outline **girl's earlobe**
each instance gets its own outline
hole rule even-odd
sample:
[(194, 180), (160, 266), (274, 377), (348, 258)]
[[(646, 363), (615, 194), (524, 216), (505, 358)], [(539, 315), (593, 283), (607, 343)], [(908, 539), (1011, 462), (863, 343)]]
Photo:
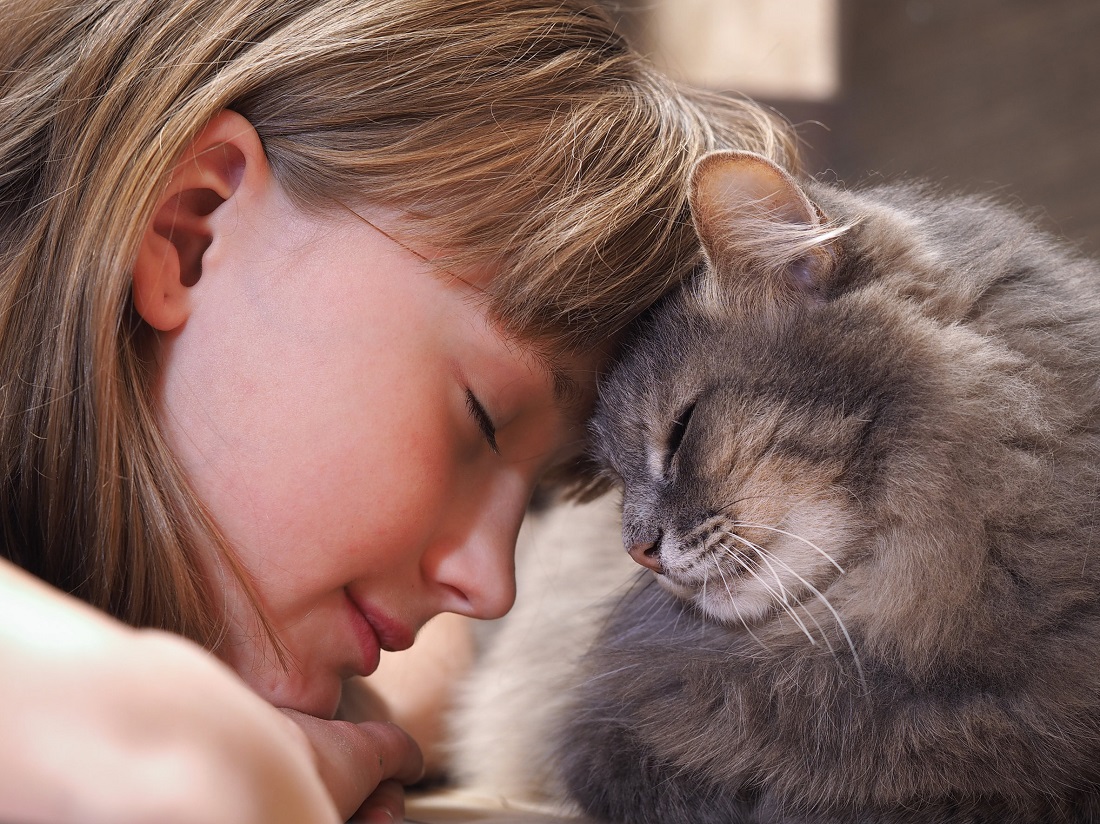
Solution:
[(155, 329), (169, 331), (182, 325), (190, 313), (190, 290), (203, 276), (203, 255), (215, 239), (214, 213), (236, 198), (241, 185), (250, 185), (254, 176), (268, 173), (260, 138), (246, 118), (226, 109), (215, 116), (183, 152), (145, 230), (132, 273), (134, 305), (141, 317)]

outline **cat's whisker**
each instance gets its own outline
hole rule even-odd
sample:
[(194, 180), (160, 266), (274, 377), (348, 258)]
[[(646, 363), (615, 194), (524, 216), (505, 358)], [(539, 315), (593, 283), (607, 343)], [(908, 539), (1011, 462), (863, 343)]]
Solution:
[(846, 574), (844, 568), (824, 550), (814, 543), (803, 537), (791, 532), (772, 526), (738, 520), (734, 520), (732, 526), (739, 527), (743, 527), (756, 528), (777, 533), (792, 538), (801, 542), (812, 548), (820, 554), (842, 574)]
[(837, 658), (836, 650), (830, 640), (829, 635), (815, 616), (813, 611), (808, 607), (806, 603), (800, 600), (794, 607), (801, 610), (817, 630), (826, 648), (835, 661)]
[[(734, 532), (726, 532), (728, 536), (740, 542), (756, 553), (769, 568), (778, 577), (769, 560), (773, 560), (786, 569), (813, 592), (831, 611), (847, 637), (847, 632), (837, 614), (827, 599), (786, 563), (765, 548), (753, 542)], [(783, 602), (780, 604), (802, 630), (814, 646), (818, 644), (806, 625), (797, 615), (794, 611), (794, 607)], [(835, 657), (835, 651), (824, 630), (811, 611), (799, 601), (795, 606), (800, 606), (817, 628), (831, 654)]]
[(860, 681), (865, 683), (865, 676), (857, 650), (846, 626), (837, 611), (825, 596), (812, 584), (781, 559), (760, 547), (760, 551), (769, 555), (779, 564), (787, 569), (791, 575), (801, 582), (828, 610), (832, 615), (838, 628), (844, 636), (852, 656)]
[(834, 483), (834, 487), (840, 490), (850, 497), (856, 504), (862, 504), (862, 501), (859, 495), (848, 487), (842, 484)]
[(808, 618), (814, 625), (818, 631), (827, 649), (834, 659), (837, 659), (836, 651), (830, 640), (828, 635), (814, 614), (803, 601), (799, 601), (798, 605)]
[[(800, 628), (812, 645), (818, 644), (805, 624), (794, 611), (793, 607), (787, 601), (787, 594), (773, 567), (773, 575), (780, 587), (781, 595), (777, 594), (766, 581), (753, 570), (750, 565), (743, 561), (741, 555), (728, 545), (722, 544), (723, 550), (732, 558), (742, 564), (775, 600)], [(759, 548), (740, 536), (732, 533), (727, 533), (732, 537), (745, 543), (752, 549), (759, 551)]]
[(785, 605), (790, 603), (790, 596), (785, 587), (781, 578), (775, 568), (770, 562), (767, 555), (762, 553), (760, 548), (750, 542), (746, 542), (755, 550), (759, 553), (759, 558), (768, 568), (772, 575), (775, 579), (781, 596), (782, 601)]
[[(738, 541), (757, 554), (761, 561), (767, 564), (773, 575), (780, 578), (768, 559), (774, 560), (790, 571), (790, 567), (776, 556), (761, 546), (732, 531), (728, 531), (724, 534)], [(813, 615), (800, 600), (796, 600), (792, 607), (801, 607), (818, 629), (826, 643), (831, 648), (823, 629), (820, 624)], [(792, 618), (798, 621), (798, 617), (792, 614)], [(805, 626), (799, 621), (799, 626)]]
[[(727, 535), (743, 544), (749, 549), (756, 553), (758, 558), (766, 565), (774, 578), (779, 591), (778, 598), (783, 605), (789, 605), (791, 601), (790, 596), (781, 578), (775, 568), (770, 562), (759, 546), (740, 535), (732, 532), (726, 532)], [(769, 593), (774, 591), (769, 589)]]
[(749, 636), (762, 648), (766, 650), (767, 647), (752, 631), (737, 605), (736, 600), (722, 571), (721, 566), (716, 557), (714, 560), (715, 567), (724, 586), (729, 596), (729, 604), (733, 609), (736, 616)]

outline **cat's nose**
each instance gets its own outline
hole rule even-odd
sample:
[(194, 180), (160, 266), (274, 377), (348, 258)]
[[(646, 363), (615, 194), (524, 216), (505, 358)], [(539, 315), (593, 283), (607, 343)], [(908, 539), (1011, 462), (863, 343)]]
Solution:
[(629, 550), (629, 554), (636, 563), (653, 571), (658, 574), (663, 574), (663, 567), (660, 557), (660, 545), (662, 536), (659, 532), (656, 540), (648, 542), (641, 542), (633, 544)]

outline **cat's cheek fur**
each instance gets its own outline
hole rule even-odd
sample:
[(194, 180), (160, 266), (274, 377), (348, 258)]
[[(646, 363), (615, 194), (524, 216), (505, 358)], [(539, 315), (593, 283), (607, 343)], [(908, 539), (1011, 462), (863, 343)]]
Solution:
[(708, 617), (724, 624), (737, 625), (750, 624), (785, 611), (796, 621), (810, 620), (802, 604), (822, 597), (834, 581), (843, 584), (841, 577), (845, 572), (843, 548), (849, 544), (854, 532), (854, 517), (837, 507), (837, 501), (827, 499), (801, 501), (781, 523), (781, 532), (762, 531), (768, 538), (758, 546), (758, 556), (749, 567), (745, 554), (751, 551), (743, 538), (730, 538), (727, 544), (721, 544), (709, 586), (695, 592), (690, 601)]

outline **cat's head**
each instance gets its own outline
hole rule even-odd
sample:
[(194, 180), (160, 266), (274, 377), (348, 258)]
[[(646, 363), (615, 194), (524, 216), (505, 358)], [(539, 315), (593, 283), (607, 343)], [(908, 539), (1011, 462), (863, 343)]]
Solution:
[[(953, 545), (966, 527), (967, 462), (958, 457), (979, 428), (996, 429), (976, 407), (983, 399), (981, 359), (990, 355), (965, 327), (943, 317), (934, 300), (914, 300), (909, 288), (923, 252), (908, 250), (894, 207), (860, 200), (828, 188), (811, 189), (814, 200), (788, 174), (762, 157), (729, 151), (703, 159), (694, 175), (691, 204), (707, 263), (697, 278), (654, 309), (624, 346), (622, 359), (603, 382), (592, 426), (594, 453), (624, 487), (623, 541), (637, 561), (657, 572), (662, 585), (716, 620), (732, 624), (756, 621), (789, 605), (824, 600), (820, 595), (859, 565), (891, 534), (922, 535), (924, 557), (877, 559), (882, 579), (908, 588), (904, 597), (922, 598), (922, 574), (928, 587), (962, 563)], [(874, 591), (891, 598), (889, 582)]]

